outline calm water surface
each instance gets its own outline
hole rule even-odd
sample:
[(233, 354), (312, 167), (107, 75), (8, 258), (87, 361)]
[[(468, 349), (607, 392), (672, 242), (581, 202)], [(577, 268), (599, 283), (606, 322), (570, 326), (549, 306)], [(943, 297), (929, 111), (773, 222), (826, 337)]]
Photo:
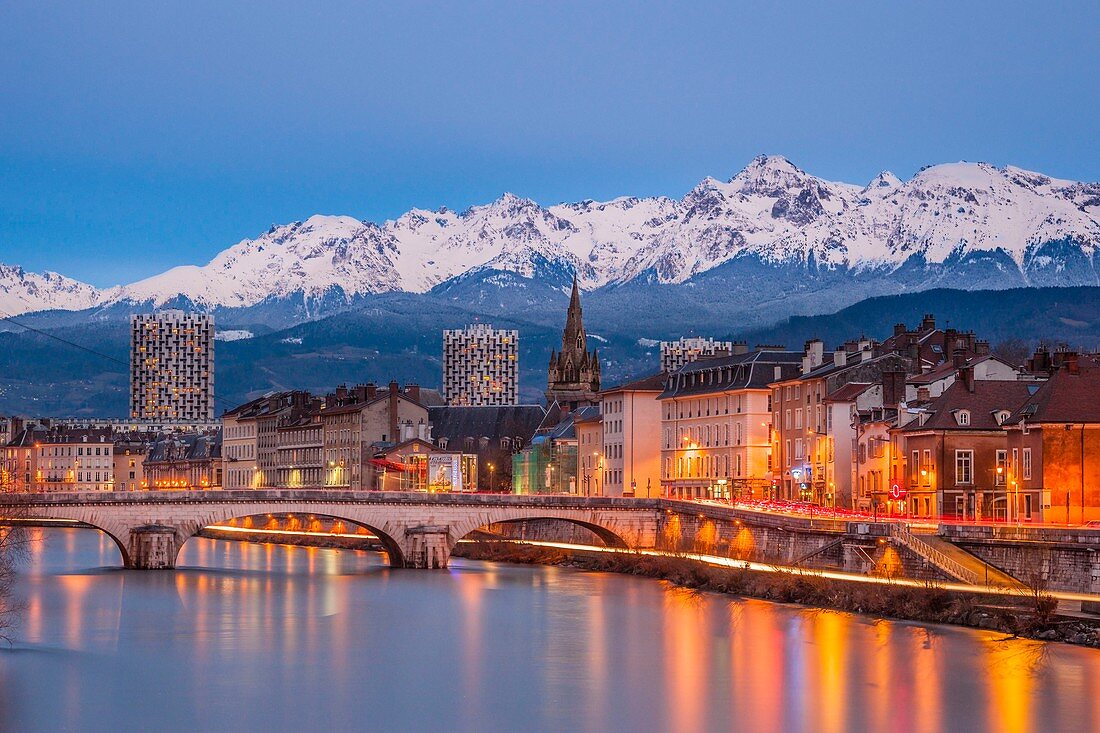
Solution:
[(926, 627), (687, 592), (645, 579), (551, 568), (456, 561), (448, 572), (389, 571), (378, 554), (193, 539), (185, 545), (177, 572), (137, 572), (118, 569), (119, 555), (112, 542), (93, 530), (41, 530), (17, 593), (27, 605), (14, 648), (0, 650), (0, 731), (551, 731), (665, 731), (699, 733), (706, 731), (1011, 731), (1100, 731), (1100, 652), (944, 627)]

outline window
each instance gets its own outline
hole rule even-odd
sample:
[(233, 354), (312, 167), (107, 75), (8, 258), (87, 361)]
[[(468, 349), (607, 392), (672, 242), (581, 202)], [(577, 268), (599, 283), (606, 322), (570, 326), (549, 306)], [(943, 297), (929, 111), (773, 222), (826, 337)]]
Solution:
[(956, 450), (956, 484), (969, 484), (973, 483), (973, 451), (969, 450)]
[(956, 421), (959, 426), (970, 426), (970, 414), (968, 410), (958, 410), (956, 413)]
[(911, 456), (909, 471), (912, 483), (916, 483), (920, 470), (919, 451), (913, 449)]
[(785, 440), (785, 447), (786, 465), (789, 467), (791, 464), (792, 455), (791, 450), (791, 440)]
[(795, 410), (795, 414), (794, 429), (802, 429), (802, 409), (800, 408)]
[(924, 469), (924, 484), (927, 486), (931, 484), (932, 463), (930, 450), (923, 450), (922, 462)]
[(799, 438), (794, 440), (795, 459), (801, 459), (804, 457), (803, 450), (803, 442), (801, 438)]
[(996, 455), (995, 482), (998, 485), (1004, 485), (1006, 481), (1008, 472), (1007, 459), (1007, 450), (997, 450)]
[(784, 429), (791, 429), (791, 410), (789, 409), (785, 411), (784, 422)]
[(1031, 448), (1024, 448), (1022, 452), (1022, 479), (1029, 480), (1032, 476)]

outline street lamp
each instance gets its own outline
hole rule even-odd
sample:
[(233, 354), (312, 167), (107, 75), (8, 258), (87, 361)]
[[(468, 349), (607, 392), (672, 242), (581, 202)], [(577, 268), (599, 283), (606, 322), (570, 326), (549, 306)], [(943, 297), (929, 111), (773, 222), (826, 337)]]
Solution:
[(487, 466), (490, 472), (490, 493), (495, 493), (495, 468), (494, 464), (490, 462)]

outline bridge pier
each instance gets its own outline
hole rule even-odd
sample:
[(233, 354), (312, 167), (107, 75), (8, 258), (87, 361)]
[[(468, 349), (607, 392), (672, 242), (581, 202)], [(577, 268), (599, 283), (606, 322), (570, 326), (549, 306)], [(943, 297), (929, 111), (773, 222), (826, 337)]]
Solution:
[(174, 569), (179, 547), (178, 536), (175, 528), (161, 525), (151, 524), (135, 527), (130, 530), (127, 558), (127, 567), (135, 569)]
[(405, 528), (405, 548), (404, 564), (405, 568), (432, 569), (444, 569), (448, 567), (451, 552), (450, 529), (447, 525), (423, 525)]

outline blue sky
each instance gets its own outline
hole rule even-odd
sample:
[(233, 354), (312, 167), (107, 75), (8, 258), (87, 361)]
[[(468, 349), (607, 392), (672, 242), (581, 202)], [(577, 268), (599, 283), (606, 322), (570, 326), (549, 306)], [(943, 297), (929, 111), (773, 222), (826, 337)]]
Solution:
[(1100, 10), (1095, 3), (936, 2), (766, 3), (323, 3), (138, 2), (62, 3), (0, 1), (0, 262), (56, 271), (102, 286), (137, 279), (178, 264), (204, 263), (220, 249), (277, 224), (328, 212), (381, 221), (414, 206), (464, 208), (510, 191), (544, 203), (624, 195), (681, 195), (706, 175), (727, 179), (759, 152), (782, 154), (815, 175), (861, 183), (886, 167), (906, 178), (925, 164), (965, 159), (1014, 164), (1063, 177), (1100, 180)]

